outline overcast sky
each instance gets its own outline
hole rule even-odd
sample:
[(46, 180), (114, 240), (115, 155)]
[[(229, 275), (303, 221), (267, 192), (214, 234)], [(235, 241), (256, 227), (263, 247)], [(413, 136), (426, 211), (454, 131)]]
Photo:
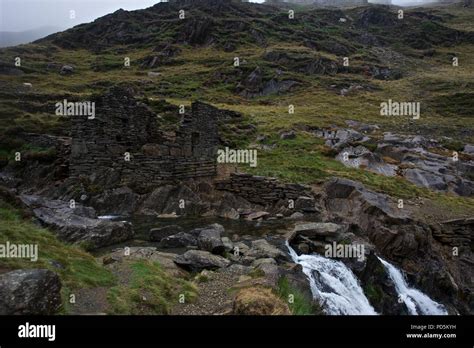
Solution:
[[(133, 10), (146, 8), (152, 6), (160, 0), (0, 0), (0, 31), (22, 31), (46, 27), (56, 27), (60, 29), (69, 28), (78, 24), (90, 22), (97, 18), (122, 8), (126, 10)], [(399, 4), (414, 0), (394, 0), (394, 3)], [(75, 18), (71, 18), (70, 11), (74, 11)], [(253, 2), (263, 2), (263, 0), (250, 0)]]

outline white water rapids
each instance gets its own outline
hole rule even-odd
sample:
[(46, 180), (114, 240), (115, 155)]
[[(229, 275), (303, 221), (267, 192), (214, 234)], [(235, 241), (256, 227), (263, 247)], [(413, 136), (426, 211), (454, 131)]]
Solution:
[(309, 279), (312, 292), (314, 297), (320, 300), (326, 314), (333, 315), (373, 315), (377, 314), (366, 297), (355, 275), (340, 261), (329, 259), (316, 254), (298, 256), (295, 251), (291, 248), (287, 241), (287, 245), (290, 255), (294, 262), (299, 264), (303, 267), (303, 271)]
[[(309, 280), (312, 293), (315, 298), (319, 300), (326, 314), (331, 315), (377, 315), (376, 311), (370, 304), (361, 287), (357, 278), (354, 274), (343, 262), (327, 258), (317, 254), (307, 255), (303, 254), (298, 256), (287, 241), (286, 243), (289, 253), (294, 262), (299, 264), (303, 267), (303, 271)], [(408, 287), (402, 273), (393, 265), (379, 258), (393, 282), (400, 299), (403, 300), (408, 309), (410, 314), (414, 315), (418, 314), (437, 315), (447, 314), (444, 306), (430, 299), (427, 295), (416, 289)]]
[(427, 295), (416, 289), (409, 287), (401, 271), (399, 270), (393, 265), (379, 257), (379, 259), (384, 266), (394, 284), (400, 300), (404, 302), (410, 314), (415, 315), (421, 314), (428, 315), (446, 315), (448, 314), (444, 306), (430, 299)]

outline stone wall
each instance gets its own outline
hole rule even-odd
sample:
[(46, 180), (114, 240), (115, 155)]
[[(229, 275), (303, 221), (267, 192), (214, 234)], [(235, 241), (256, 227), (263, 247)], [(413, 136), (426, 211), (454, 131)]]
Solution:
[(241, 173), (232, 173), (229, 179), (220, 181), (215, 184), (216, 189), (228, 191), (232, 192), (244, 198), (252, 203), (264, 205), (271, 205), (282, 199), (287, 200), (291, 199), (295, 200), (299, 197), (304, 196), (312, 197), (311, 189), (306, 186), (298, 184), (287, 184), (279, 182), (276, 178), (271, 178)]
[[(72, 141), (70, 165), (70, 176), (88, 175), (112, 169), (119, 174), (122, 183), (156, 184), (173, 179), (181, 179), (201, 177), (212, 177), (216, 175), (216, 153), (219, 142), (218, 129), (218, 121), (225, 118), (230, 111), (220, 110), (204, 103), (196, 102), (192, 104), (191, 111), (183, 115), (180, 126), (176, 132), (165, 132), (160, 129), (158, 116), (144, 104), (136, 100), (130, 92), (124, 88), (114, 87), (107, 93), (94, 99), (96, 110), (95, 119), (89, 119), (85, 116), (72, 116)], [(130, 153), (130, 161), (125, 160), (125, 153)]]

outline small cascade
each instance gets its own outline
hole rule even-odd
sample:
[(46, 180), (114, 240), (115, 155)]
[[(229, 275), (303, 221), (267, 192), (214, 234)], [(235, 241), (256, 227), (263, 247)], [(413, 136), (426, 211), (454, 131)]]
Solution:
[(399, 270), (393, 265), (379, 257), (378, 259), (381, 261), (394, 284), (400, 300), (404, 302), (410, 314), (415, 315), (421, 314), (428, 315), (446, 315), (448, 314), (444, 306), (430, 299), (427, 295), (416, 289), (409, 287), (401, 271)]
[(298, 256), (288, 243), (286, 243), (290, 255), (294, 262), (299, 264), (303, 267), (303, 271), (307, 276), (310, 282), (310, 286), (314, 297), (320, 300), (324, 311), (330, 315), (377, 315), (374, 309), (370, 304), (361, 287), (356, 277), (353, 273), (343, 262), (326, 258), (316, 254), (310, 255), (302, 255)]

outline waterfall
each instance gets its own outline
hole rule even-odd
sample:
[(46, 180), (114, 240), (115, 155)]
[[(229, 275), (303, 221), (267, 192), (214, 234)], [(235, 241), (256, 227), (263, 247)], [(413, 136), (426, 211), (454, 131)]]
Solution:
[(448, 314), (444, 306), (430, 299), (427, 295), (416, 289), (409, 287), (401, 271), (399, 270), (393, 265), (379, 257), (378, 259), (381, 261), (394, 284), (400, 300), (404, 302), (410, 314), (415, 315), (421, 314), (430, 315), (446, 315)]
[(309, 279), (311, 290), (314, 297), (319, 299), (326, 314), (333, 315), (373, 315), (377, 314), (366, 297), (356, 277), (349, 268), (340, 261), (329, 259), (316, 254), (310, 255), (302, 255), (298, 256), (287, 241), (286, 243), (289, 253), (294, 262), (299, 264), (303, 267), (303, 271)]

